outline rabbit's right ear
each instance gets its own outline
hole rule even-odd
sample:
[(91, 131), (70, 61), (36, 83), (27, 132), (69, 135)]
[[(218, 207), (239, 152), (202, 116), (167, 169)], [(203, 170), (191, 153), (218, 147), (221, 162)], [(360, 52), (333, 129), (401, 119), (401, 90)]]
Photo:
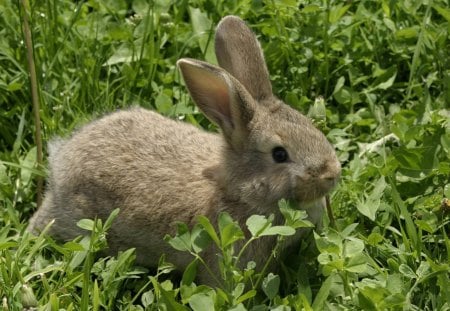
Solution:
[(216, 29), (215, 42), (215, 52), (220, 66), (226, 70), (234, 77), (242, 83), (255, 100), (261, 101), (272, 96), (272, 88), (267, 67), (264, 59), (263, 52), (256, 37), (243, 20), (236, 16), (226, 16), (221, 21)]
[(256, 107), (256, 105), (252, 97), (244, 87), (237, 80), (224, 70), (220, 68), (198, 60), (184, 58), (179, 60), (177, 64), (180, 69), (187, 87), (192, 97), (196, 104), (200, 109), (211, 121), (220, 126), (225, 137), (232, 146), (238, 148), (244, 144), (248, 135), (248, 124), (253, 117)]

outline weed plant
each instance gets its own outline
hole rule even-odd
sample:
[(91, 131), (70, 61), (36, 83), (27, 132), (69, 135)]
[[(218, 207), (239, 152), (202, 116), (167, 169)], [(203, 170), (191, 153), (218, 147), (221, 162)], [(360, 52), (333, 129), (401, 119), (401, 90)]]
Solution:
[[(26, 12), (27, 1), (2, 0), (0, 4), (0, 294), (3, 310), (312, 310), (450, 310), (450, 202), (450, 11), (448, 0), (390, 1), (285, 0), (281, 1), (143, 0), (72, 1), (64, 0), (31, 1)], [(252, 27), (262, 43), (275, 91), (286, 102), (311, 117), (335, 145), (344, 169), (340, 183), (330, 197), (334, 218), (325, 217), (323, 230), (315, 232), (290, 255), (279, 262), (280, 270), (256, 274), (252, 263), (239, 263), (239, 246), (273, 234), (281, 244), (283, 237), (308, 224), (300, 212), (289, 208), (289, 202), (279, 202), (286, 222), (284, 226), (272, 226), (270, 215), (254, 215), (247, 222), (247, 228), (240, 228), (230, 215), (222, 214), (218, 226), (203, 217), (193, 229), (181, 224), (168, 233), (167, 242), (177, 249), (192, 253), (193, 261), (179, 279), (171, 278), (173, 266), (162, 258), (156, 270), (150, 271), (134, 265), (134, 249), (127, 250), (114, 257), (97, 256), (107, 245), (107, 230), (113, 223), (117, 210), (106, 220), (84, 220), (79, 223), (88, 235), (63, 244), (43, 234), (35, 237), (25, 231), (28, 219), (36, 208), (37, 177), (46, 175), (45, 165), (38, 166), (36, 158), (35, 125), (33, 121), (27, 52), (24, 34), (24, 16), (28, 17), (31, 32), (40, 103), (39, 115), (44, 142), (56, 135), (65, 136), (81, 125), (105, 113), (138, 105), (212, 131), (216, 130), (196, 109), (189, 98), (175, 66), (176, 59), (190, 57), (216, 63), (212, 44), (215, 24), (226, 14), (240, 15)], [(195, 283), (195, 270), (202, 268), (201, 250), (209, 243), (215, 243), (221, 251), (221, 286), (211, 287)], [(242, 241), (245, 229), (252, 234), (249, 240)], [(273, 253), (278, 259), (277, 246)]]

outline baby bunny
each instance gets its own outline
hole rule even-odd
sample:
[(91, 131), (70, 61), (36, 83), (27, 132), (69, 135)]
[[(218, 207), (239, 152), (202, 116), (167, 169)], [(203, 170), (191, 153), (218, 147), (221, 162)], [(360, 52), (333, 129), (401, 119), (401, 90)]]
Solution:
[[(173, 250), (162, 238), (168, 233), (173, 235), (177, 221), (193, 225), (197, 215), (206, 215), (215, 225), (219, 212), (226, 211), (243, 225), (248, 217), (254, 214), (264, 215), (279, 214), (277, 202), (283, 198), (295, 200), (301, 208), (307, 210), (313, 222), (319, 224), (324, 206), (324, 197), (336, 183), (340, 174), (340, 165), (333, 148), (322, 133), (304, 116), (274, 96), (262, 50), (255, 36), (242, 20), (235, 16), (226, 16), (217, 26), (215, 41), (215, 51), (221, 68), (198, 60), (180, 59), (177, 63), (192, 98), (200, 110), (221, 129), (221, 134), (208, 133), (188, 124), (172, 120), (153, 112), (138, 108), (112, 113), (84, 126), (66, 140), (59, 140), (50, 145), (48, 188), (42, 205), (32, 218), (28, 229), (36, 233), (54, 219), (49, 233), (57, 239), (68, 240), (84, 233), (75, 225), (80, 219), (97, 217), (104, 220), (116, 207), (121, 210), (108, 234), (110, 254), (135, 246), (138, 264), (155, 267), (161, 254), (165, 253), (167, 260), (182, 269), (193, 259), (190, 255)], [(274, 239), (262, 239), (257, 246), (250, 248), (244, 256), (244, 262), (254, 260), (260, 269), (274, 247)], [(217, 250), (211, 247), (204, 256), (209, 265), (215, 267)], [(206, 274), (200, 270), (200, 280), (208, 282)]]

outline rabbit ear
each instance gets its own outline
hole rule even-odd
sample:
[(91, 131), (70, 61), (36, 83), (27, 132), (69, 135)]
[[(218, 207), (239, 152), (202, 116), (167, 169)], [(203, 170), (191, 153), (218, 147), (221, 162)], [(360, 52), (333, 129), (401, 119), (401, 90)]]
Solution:
[(253, 117), (256, 106), (254, 101), (251, 96), (238, 81), (222, 69), (201, 61), (186, 58), (178, 60), (177, 64), (180, 69), (187, 87), (193, 99), (202, 112), (213, 122), (220, 126), (227, 141), (231, 144), (237, 147), (246, 141), (248, 130), (247, 125)]
[(255, 100), (259, 101), (272, 96), (272, 87), (270, 82), (269, 75), (266, 65), (261, 47), (254, 34), (240, 18), (235, 16), (227, 16), (222, 19), (217, 28), (215, 39), (215, 50), (218, 61), (221, 67), (225, 69), (233, 76), (242, 83)]

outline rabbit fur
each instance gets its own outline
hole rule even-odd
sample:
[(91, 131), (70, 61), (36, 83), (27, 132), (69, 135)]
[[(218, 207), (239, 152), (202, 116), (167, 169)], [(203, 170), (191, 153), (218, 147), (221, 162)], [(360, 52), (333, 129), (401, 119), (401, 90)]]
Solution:
[[(48, 185), (43, 204), (31, 219), (28, 230), (37, 233), (54, 219), (48, 233), (58, 239), (69, 240), (84, 233), (76, 224), (80, 219), (98, 217), (104, 219), (116, 208), (120, 208), (119, 215), (108, 233), (109, 253), (114, 254), (119, 250), (135, 247), (138, 264), (155, 267), (164, 252), (168, 261), (183, 269), (192, 259), (190, 255), (174, 250), (163, 239), (166, 233), (173, 234), (177, 221), (193, 225), (197, 215), (206, 215), (215, 225), (219, 212), (226, 211), (243, 226), (248, 217), (254, 214), (266, 215), (276, 214), (277, 221), (281, 221), (277, 203), (281, 198), (296, 200), (301, 208), (307, 210), (312, 221), (319, 225), (324, 207), (324, 197), (336, 183), (340, 174), (340, 165), (333, 148), (322, 133), (304, 116), (273, 96), (268, 72), (260, 45), (255, 36), (242, 20), (235, 16), (226, 16), (219, 24), (216, 31), (215, 50), (220, 67), (192, 59), (180, 59), (177, 63), (192, 98), (201, 111), (221, 129), (221, 134), (209, 133), (183, 122), (172, 120), (148, 110), (136, 108), (111, 113), (82, 127), (66, 140), (59, 139), (50, 144)], [(275, 240), (268, 238), (260, 240), (244, 254), (243, 262), (254, 260), (260, 269), (271, 253)], [(215, 266), (217, 250), (211, 248), (203, 255), (208, 264)], [(285, 161), (275, 161), (274, 150), (277, 146), (288, 152)], [(208, 283), (209, 277), (199, 270), (200, 278)], [(298, 234), (290, 243), (300, 239)]]

